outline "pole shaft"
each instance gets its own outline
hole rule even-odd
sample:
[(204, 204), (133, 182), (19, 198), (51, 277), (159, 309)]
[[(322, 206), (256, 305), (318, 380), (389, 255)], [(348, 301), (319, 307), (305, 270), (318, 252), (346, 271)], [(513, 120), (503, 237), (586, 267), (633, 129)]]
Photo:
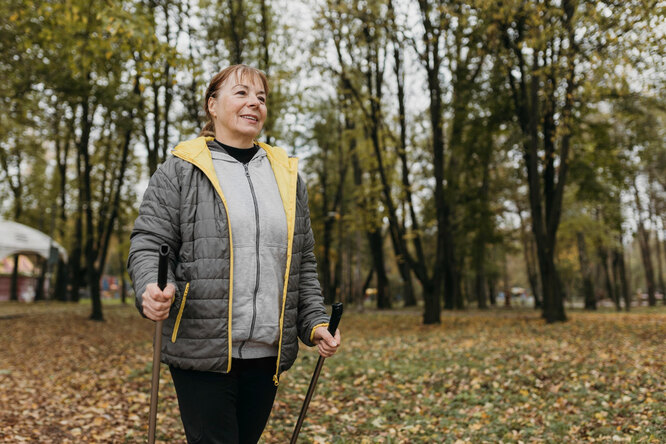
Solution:
[[(157, 408), (159, 388), (160, 370), (160, 360), (162, 336), (162, 332), (163, 320), (155, 321), (153, 358), (152, 369), (151, 392), (151, 396), (149, 418), (149, 423), (148, 444), (155, 444)], [(163, 291), (167, 283), (169, 247), (167, 244), (162, 244), (159, 249), (158, 276), (158, 287)]]
[[(295, 444), (297, 440), (301, 427), (305, 418), (308, 407), (315, 390), (318, 379), (325, 360), (324, 356), (320, 356), (319, 358), (314, 372), (300, 413), (289, 444)], [(331, 335), (334, 336), (341, 318), (343, 310), (343, 303), (336, 303), (332, 305), (332, 312), (329, 323), (328, 330)]]
[(301, 428), (304, 421), (307, 410), (310, 402), (313, 396), (315, 389), (325, 358), (321, 356), (319, 358), (314, 372), (307, 392), (296, 424), (289, 444), (295, 444)]
[(157, 321), (155, 324), (153, 360), (152, 369), (151, 395), (150, 402), (149, 431), (148, 444), (155, 444), (157, 406), (158, 401), (160, 370), (160, 356), (162, 333), (161, 335), (163, 321)]

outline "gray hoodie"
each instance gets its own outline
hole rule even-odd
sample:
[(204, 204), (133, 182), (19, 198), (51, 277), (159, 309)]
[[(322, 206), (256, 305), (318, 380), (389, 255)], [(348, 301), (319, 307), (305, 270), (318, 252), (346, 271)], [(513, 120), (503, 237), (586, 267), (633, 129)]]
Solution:
[(276, 356), (278, 351), (280, 302), (284, 280), (283, 272), (286, 266), (287, 242), (287, 230), (286, 217), (273, 171), (265, 151), (261, 150), (245, 165), (219, 149), (215, 142), (208, 142), (217, 177), (227, 201), (233, 238), (232, 245), (235, 263), (233, 284), (234, 288), (232, 354), (234, 358), (256, 358)]

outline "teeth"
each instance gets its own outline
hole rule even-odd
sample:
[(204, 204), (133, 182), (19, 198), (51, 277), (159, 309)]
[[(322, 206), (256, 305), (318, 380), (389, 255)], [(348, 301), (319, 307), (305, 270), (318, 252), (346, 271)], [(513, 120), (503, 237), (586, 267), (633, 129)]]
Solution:
[(252, 116), (240, 116), (243, 118), (257, 122), (258, 120), (258, 119)]

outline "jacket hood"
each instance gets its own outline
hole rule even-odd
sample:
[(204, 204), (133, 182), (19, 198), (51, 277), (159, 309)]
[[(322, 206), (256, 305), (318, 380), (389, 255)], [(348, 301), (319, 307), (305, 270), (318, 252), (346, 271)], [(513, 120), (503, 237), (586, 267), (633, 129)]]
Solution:
[[(185, 160), (194, 161), (194, 160), (205, 161), (206, 156), (210, 160), (210, 153), (206, 143), (214, 140), (214, 137), (206, 137), (202, 136), (197, 138), (181, 142), (173, 149), (173, 154)], [(272, 163), (276, 163), (282, 167), (292, 170), (296, 168), (295, 162), (296, 158), (290, 158), (285, 150), (279, 147), (274, 147), (264, 143), (255, 141), (258, 146), (265, 151)]]
[[(264, 150), (271, 163), (285, 208), (288, 215), (295, 211), (295, 199), (298, 168), (298, 158), (288, 156), (286, 150), (278, 147), (271, 146), (262, 142), (256, 142), (258, 146)], [(215, 139), (212, 137), (201, 137), (179, 143), (173, 151), (175, 156), (192, 163), (202, 169), (212, 183), (215, 188), (222, 197), (226, 206), (226, 201), (224, 198), (216, 176), (210, 151), (207, 146), (207, 142)]]

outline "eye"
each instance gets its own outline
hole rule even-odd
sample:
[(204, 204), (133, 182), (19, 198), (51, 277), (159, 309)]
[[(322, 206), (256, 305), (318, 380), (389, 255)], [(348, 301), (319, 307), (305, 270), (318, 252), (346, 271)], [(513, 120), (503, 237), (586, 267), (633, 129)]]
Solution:
[(258, 96), (258, 100), (262, 103), (266, 103), (266, 98), (263, 96)]
[(243, 89), (239, 90), (235, 93), (238, 95), (244, 95), (246, 94), (245, 90), (241, 90)]

